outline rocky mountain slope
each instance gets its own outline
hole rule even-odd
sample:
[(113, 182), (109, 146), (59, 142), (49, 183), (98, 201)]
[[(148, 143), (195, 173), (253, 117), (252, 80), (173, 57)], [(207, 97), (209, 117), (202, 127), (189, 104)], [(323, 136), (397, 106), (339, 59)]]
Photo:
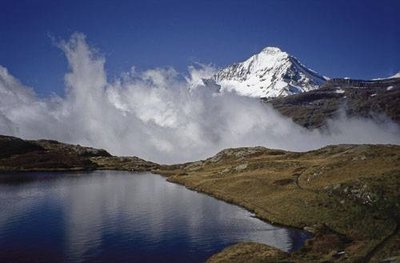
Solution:
[(325, 126), (327, 120), (340, 114), (344, 114), (351, 117), (362, 117), (369, 118), (386, 116), (400, 124), (400, 73), (385, 79), (365, 80), (343, 79), (328, 79), (307, 68), (291, 55), (274, 47), (267, 47), (258, 54), (254, 55), (243, 62), (234, 64), (216, 73), (213, 81), (206, 80), (205, 85), (213, 84), (219, 86), (221, 90), (233, 90), (241, 95), (260, 98), (269, 103), (284, 115), (290, 117), (297, 123), (307, 128), (319, 128)]
[(316, 89), (328, 79), (311, 70), (303, 65), (294, 57), (276, 47), (267, 47), (258, 54), (252, 56), (244, 62), (234, 64), (216, 73), (215, 78), (215, 82), (224, 90), (234, 90), (242, 95), (254, 97), (278, 97), (301, 93), (307, 91)]
[(182, 184), (191, 189), (206, 193), (220, 199), (240, 205), (255, 213), (259, 217), (270, 222), (302, 228), (314, 233), (314, 238), (308, 241), (303, 249), (292, 254), (285, 254), (262, 244), (248, 243), (240, 244), (229, 248), (211, 258), (209, 262), (379, 262), (387, 258), (400, 256), (400, 234), (399, 230), (400, 210), (400, 146), (382, 145), (338, 145), (325, 147), (318, 150), (301, 153), (267, 149), (262, 147), (227, 149), (208, 159), (192, 163), (163, 167), (158, 172), (167, 176), (169, 181)]
[(146, 161), (136, 157), (117, 157), (113, 156), (103, 149), (98, 149), (76, 145), (66, 144), (50, 140), (36, 140), (38, 141), (24, 140), (9, 136), (4, 136), (0, 135), (0, 172), (21, 171), (72, 171), (83, 170), (106, 169), (118, 170), (141, 171), (149, 171), (159, 166), (154, 163)]
[(295, 95), (284, 97), (269, 99), (264, 99), (267, 103), (271, 103), (273, 107), (286, 116), (290, 117), (298, 124), (308, 128), (319, 128), (326, 124), (327, 119), (332, 118), (339, 114), (343, 113), (352, 117), (364, 117), (368, 118), (383, 115), (387, 116), (395, 122), (400, 124), (400, 78), (391, 78), (389, 79), (373, 80), (367, 81), (363, 80), (341, 79), (332, 79), (327, 81), (318, 89)]

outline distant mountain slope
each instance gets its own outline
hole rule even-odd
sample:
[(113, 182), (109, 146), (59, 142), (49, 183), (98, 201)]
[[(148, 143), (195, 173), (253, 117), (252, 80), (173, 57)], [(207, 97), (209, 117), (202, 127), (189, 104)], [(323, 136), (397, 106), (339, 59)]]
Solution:
[(278, 97), (301, 93), (307, 91), (313, 90), (317, 88), (325, 82), (327, 78), (320, 75), (301, 64), (297, 59), (275, 47), (267, 47), (258, 54), (252, 56), (244, 62), (234, 64), (216, 73), (215, 78), (216, 83), (224, 90), (234, 90), (242, 95), (254, 97)]
[(103, 169), (112, 170), (149, 171), (157, 167), (157, 164), (143, 160), (137, 157), (119, 157), (113, 156), (103, 149), (98, 149), (76, 145), (62, 143), (51, 140), (24, 140), (14, 137), (0, 135), (0, 172), (21, 171), (66, 171), (89, 170)]
[(391, 79), (371, 80), (333, 79), (323, 84), (319, 89), (303, 93), (282, 98), (266, 99), (264, 100), (274, 105), (272, 106), (284, 115), (290, 117), (298, 124), (308, 128), (317, 128), (325, 125), (327, 119), (335, 116), (339, 110), (343, 110), (348, 116), (357, 117), (370, 117), (380, 114), (384, 114), (400, 125), (400, 78), (389, 78)]

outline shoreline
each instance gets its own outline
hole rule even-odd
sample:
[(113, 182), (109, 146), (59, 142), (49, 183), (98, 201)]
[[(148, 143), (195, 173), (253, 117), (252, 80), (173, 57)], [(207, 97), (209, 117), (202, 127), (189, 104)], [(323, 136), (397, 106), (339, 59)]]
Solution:
[(269, 219), (270, 218), (264, 217), (256, 212), (256, 210), (252, 208), (247, 206), (249, 204), (238, 203), (233, 200), (223, 195), (218, 195), (214, 193), (210, 192), (205, 191), (207, 190), (193, 188), (178, 181), (176, 181), (172, 179), (165, 175), (161, 174), (156, 171), (151, 171), (152, 174), (156, 174), (166, 178), (166, 181), (172, 183), (177, 184), (183, 186), (187, 189), (201, 194), (204, 194), (211, 197), (229, 204), (237, 206), (244, 209), (249, 212), (253, 214), (252, 216), (258, 219), (274, 226), (276, 226), (295, 229), (297, 230), (301, 230), (312, 235), (312, 232), (310, 232), (301, 227), (280, 222), (274, 222)]
[[(8, 136), (0, 136), (0, 174), (9, 173), (42, 172), (88, 172), (96, 170), (107, 170), (137, 172), (149, 172), (165, 177), (168, 182), (179, 184), (189, 189), (246, 209), (257, 218), (273, 225), (299, 229), (314, 234), (305, 243), (303, 248), (295, 252), (283, 254), (265, 246), (249, 243), (227, 248), (216, 255), (218, 262), (238, 262), (256, 259), (260, 261), (271, 261), (276, 256), (287, 262), (377, 262), (394, 256), (400, 258), (400, 233), (398, 224), (400, 217), (400, 146), (390, 145), (334, 145), (307, 152), (293, 152), (269, 149), (262, 147), (244, 147), (224, 150), (207, 159), (189, 163), (172, 165), (161, 165), (135, 157), (114, 157), (104, 150), (46, 140), (30, 141)], [(229, 257), (236, 254), (237, 258)]]
[[(399, 235), (396, 217), (390, 216), (390, 211), (396, 210), (398, 176), (400, 155), (400, 147), (365, 145), (343, 145), (327, 147), (304, 153), (282, 152), (278, 154), (274, 150), (249, 148), (227, 149), (208, 159), (192, 163), (170, 166), (164, 166), (152, 172), (166, 177), (169, 182), (180, 184), (193, 191), (205, 194), (228, 203), (239, 206), (254, 214), (260, 220), (275, 225), (303, 230), (313, 234), (300, 250), (283, 255), (278, 253), (280, 258), (289, 262), (318, 262), (322, 261), (337, 262), (378, 262), (387, 256), (400, 254), (396, 248), (396, 241)], [(250, 253), (244, 258), (240, 256), (248, 250), (256, 254), (255, 247), (261, 251), (259, 260), (269, 262), (272, 258), (264, 257), (269, 249), (252, 243), (229, 246), (211, 258), (211, 262), (241, 262), (237, 260), (249, 260), (253, 257)], [(376, 195), (377, 191), (391, 196), (392, 203), (385, 201), (389, 198)], [(238, 259), (229, 257), (232, 253), (238, 256)], [(328, 180), (320, 177), (323, 172)], [(390, 162), (388, 156), (392, 156), (394, 162)], [(381, 208), (382, 204), (388, 205), (388, 208)], [(373, 197), (373, 202), (366, 202)], [(298, 211), (304, 215), (297, 215)], [(366, 193), (359, 194), (360, 190)], [(370, 158), (368, 162), (363, 161)]]

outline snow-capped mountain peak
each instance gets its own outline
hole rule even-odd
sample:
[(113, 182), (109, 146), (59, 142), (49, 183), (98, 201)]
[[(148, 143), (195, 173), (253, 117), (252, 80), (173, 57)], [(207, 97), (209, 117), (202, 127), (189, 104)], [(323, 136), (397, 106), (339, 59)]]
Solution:
[(215, 76), (216, 83), (221, 86), (222, 90), (234, 90), (242, 95), (254, 97), (272, 97), (285, 96), (318, 88), (321, 84), (328, 79), (311, 70), (302, 65), (298, 60), (287, 53), (276, 47), (266, 47), (259, 53), (252, 56), (248, 59), (240, 63), (236, 63), (226, 68), (219, 71)]
[(399, 72), (395, 74), (394, 75), (389, 77), (390, 78), (400, 78), (400, 72)]
[(260, 53), (275, 54), (281, 53), (285, 53), (286, 55), (286, 52), (283, 52), (280, 48), (276, 47), (267, 47), (263, 49)]

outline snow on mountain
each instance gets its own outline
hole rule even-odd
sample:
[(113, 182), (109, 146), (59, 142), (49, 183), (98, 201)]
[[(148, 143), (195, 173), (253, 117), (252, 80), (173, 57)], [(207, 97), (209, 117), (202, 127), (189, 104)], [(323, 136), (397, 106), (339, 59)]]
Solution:
[(234, 90), (242, 95), (254, 97), (274, 97), (285, 96), (315, 89), (325, 82), (328, 78), (322, 76), (312, 70), (307, 68), (303, 65), (294, 57), (276, 47), (267, 47), (257, 54), (252, 56), (244, 62), (234, 64), (216, 73), (214, 77), (217, 84), (220, 85), (222, 90)]
[(400, 72), (397, 73), (391, 76), (387, 77), (376, 78), (372, 79), (373, 81), (386, 80), (396, 78), (400, 78)]
[(395, 75), (388, 77), (391, 78), (400, 78), (400, 72), (396, 73)]

